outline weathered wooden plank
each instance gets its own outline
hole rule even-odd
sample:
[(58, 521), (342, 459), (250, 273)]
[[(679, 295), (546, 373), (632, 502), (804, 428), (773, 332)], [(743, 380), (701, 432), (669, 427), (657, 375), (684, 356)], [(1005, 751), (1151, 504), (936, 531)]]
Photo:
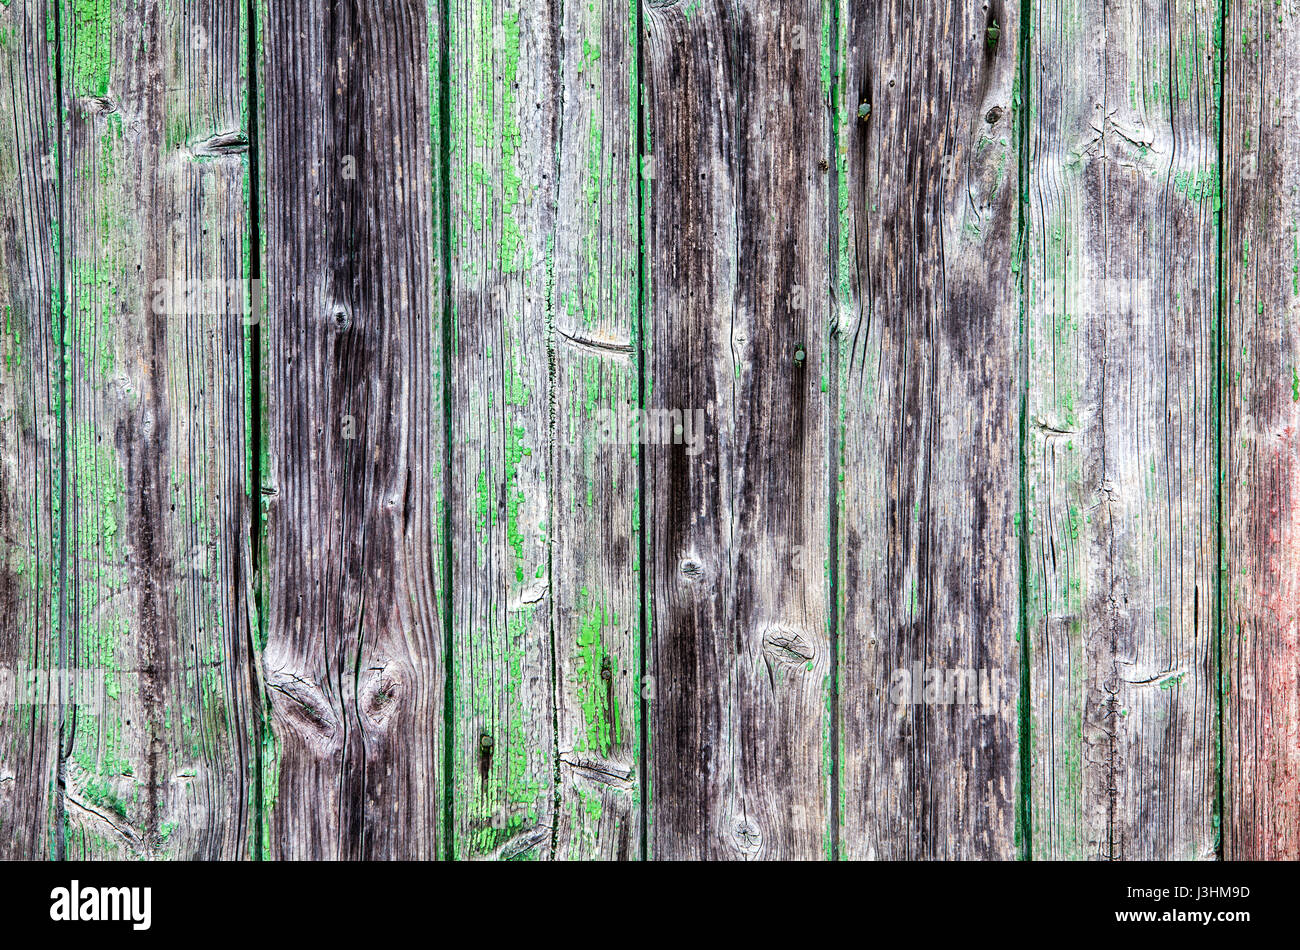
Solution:
[(1228, 3), (1224, 73), (1224, 199), (1222, 388), (1223, 632), (1223, 857), (1230, 859), (1300, 859), (1300, 533), (1300, 151), (1300, 84), (1300, 6), (1292, 0), (1239, 2)]
[(0, 859), (42, 859), (60, 854), (61, 799), (57, 788), (59, 733), (65, 704), (80, 697), (60, 691), (60, 594), (62, 586), (62, 458), (63, 364), (59, 307), (58, 181), (59, 139), (55, 35), (47, 29), (47, 5), (36, 0), (19, 0), (0, 8)]
[(1018, 241), (1018, 4), (842, 3), (838, 49), (839, 299), (838, 392), (841, 448), (838, 509), (840, 854), (849, 858), (1009, 858), (1017, 853), (1020, 578), (1016, 515), (1020, 506), (1020, 311), (1016, 265)]
[(636, 449), (610, 430), (639, 408), (637, 157), (635, 3), (555, 2), (537, 5), (508, 2), (451, 4), (448, 86), (453, 332), (452, 488), (454, 533), (453, 713), (454, 854), (459, 857), (634, 857), (640, 854), (639, 738), (640, 708), (639, 478)]
[(555, 604), (550, 595), (552, 497), (549, 476), (552, 405), (550, 300), (555, 235), (558, 77), (553, 58), (560, 53), (551, 4), (453, 2), (449, 22), (449, 177), (452, 325), (451, 511), (453, 554), (451, 749), (454, 857), (542, 858), (551, 856), (555, 841), (556, 728), (553, 639)]
[(267, 4), (263, 28), (267, 295), (266, 436), (267, 685), (272, 699), (279, 761), (266, 777), (271, 857), (426, 859), (441, 856), (443, 843), (444, 578), (442, 549), (444, 430), (438, 206), (436, 68), (442, 21), (422, 0), (338, 5), (315, 0), (300, 4)]
[(1216, 312), (1218, 4), (1203, 0), (1036, 3), (1030, 32), (1031, 102), (1027, 269), (1029, 353), (1027, 442), (1028, 618), (1031, 640), (1032, 854), (1044, 858), (1211, 858), (1216, 846), (1216, 698), (1213, 672), (1216, 586)]
[(637, 3), (626, 0), (568, 0), (560, 5), (559, 93), (551, 108), (558, 110), (558, 165), (551, 300), (554, 420), (550, 511), (551, 547), (547, 569), (554, 612), (555, 692), (559, 778), (556, 856), (563, 859), (627, 859), (641, 856), (641, 608), (639, 424), (641, 360), (639, 326), (639, 213)]
[(68, 387), (65, 440), (68, 463), (67, 667), (103, 669), (107, 704), (99, 717), (75, 709), (65, 724), (68, 857), (234, 858), (249, 854), (254, 825), (252, 735), (256, 712), (249, 610), (246, 407), (245, 258), (248, 249), (244, 6), (218, 0), (195, 1), (176, 8), (155, 1), (110, 8), (108, 4), (64, 3), (60, 15), (66, 151), (64, 217)]
[(819, 43), (830, 14), (814, 1), (693, 0), (644, 8), (645, 124), (653, 162), (646, 233), (648, 409), (655, 431), (645, 433), (647, 526), (652, 535), (652, 851), (654, 858), (812, 858), (829, 851), (831, 649), (828, 625), (828, 540), (829, 212), (826, 158), (831, 133)]

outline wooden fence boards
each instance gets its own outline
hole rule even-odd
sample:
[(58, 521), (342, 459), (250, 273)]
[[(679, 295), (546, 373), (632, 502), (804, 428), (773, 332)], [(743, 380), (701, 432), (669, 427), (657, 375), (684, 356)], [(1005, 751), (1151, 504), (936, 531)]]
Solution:
[(264, 666), (279, 754), (265, 770), (271, 857), (436, 859), (444, 844), (443, 769), (444, 639), (442, 326), (433, 73), (441, 28), (424, 3), (395, 1), (375, 4), (267, 4), (264, 34), (267, 351), (266, 588), (268, 633)]
[(811, 858), (824, 854), (828, 837), (830, 649), (827, 588), (822, 566), (829, 557), (827, 532), (829, 327), (828, 186), (823, 168), (830, 131), (819, 44), (827, 11), (818, 3), (705, 2), (644, 8), (645, 116), (654, 172), (647, 221), (649, 411), (682, 426), (662, 425), (647, 445), (647, 519), (653, 534), (651, 656), (652, 853), (655, 858)]
[(641, 856), (641, 726), (642, 672), (640, 443), (636, 441), (642, 370), (639, 332), (640, 168), (638, 140), (637, 3), (624, 0), (567, 0), (560, 9), (561, 57), (559, 62), (557, 207), (550, 300), (554, 368), (550, 530), (552, 541), (546, 574), (554, 607), (556, 721), (560, 780), (556, 841), (558, 858), (634, 859)]
[(1300, 856), (1300, 638), (1295, 575), (1300, 227), (1295, 0), (1051, 0), (905, 4), (894, 0), (385, 0), (379, 3), (130, 0), (117, 4), (15, 0), (0, 12), (0, 857), (277, 859), (1272, 858)]
[[(24, 0), (0, 9), (0, 420), (0, 678), (5, 694), (0, 697), (0, 859), (47, 858), (60, 854), (61, 799), (57, 790), (60, 733), (67, 696), (59, 693), (58, 671), (63, 663), (60, 617), (63, 561), (61, 556), (63, 363), (61, 348), (59, 222), (59, 138), (55, 36), (47, 31), (45, 4)], [(31, 702), (19, 702), (18, 690), (28, 691), (30, 681)]]
[(452, 364), (453, 631), (452, 758), (454, 857), (635, 857), (640, 853), (640, 680), (639, 501), (637, 452), (612, 421), (635, 418), (639, 402), (636, 89), (633, 5), (558, 2), (540, 7), (507, 3), (452, 5), (449, 32)]
[(68, 3), (59, 18), (66, 148), (62, 169), (67, 398), (63, 437), (67, 445), (66, 667), (103, 670), (107, 703), (99, 716), (73, 709), (64, 725), (67, 856), (233, 858), (247, 855), (252, 831), (250, 736), (254, 719), (245, 551), (248, 535), (243, 266), (247, 225), (245, 106), (246, 25), (241, 8), (213, 1), (173, 10), (148, 2), (120, 11)]
[(1035, 857), (1196, 859), (1213, 855), (1216, 844), (1215, 568), (1217, 539), (1215, 437), (1218, 7), (1210, 3), (1135, 2), (1123, 4), (1036, 5), (1030, 44), (1030, 188), (1027, 220), (1028, 350), (1027, 496), (1033, 842)]
[(1223, 732), (1224, 856), (1231, 859), (1295, 859), (1300, 857), (1300, 598), (1300, 518), (1297, 479), (1300, 474), (1300, 374), (1300, 176), (1299, 129), (1300, 9), (1296, 5), (1249, 2), (1229, 5), (1224, 44), (1223, 235), (1222, 485), (1224, 513), (1222, 683)]
[(550, 307), (558, 137), (554, 110), (541, 108), (561, 95), (553, 58), (558, 50), (550, 4), (454, 3), (449, 12), (449, 172), (452, 342), (451, 515), (452, 526), (451, 781), (454, 857), (541, 858), (551, 854), (556, 820), (556, 750), (554, 604), (550, 594), (552, 368)]
[(1016, 93), (1019, 10), (1007, 4), (914, 7), (850, 2), (841, 6), (839, 109), (840, 260), (839, 379), (841, 458), (839, 462), (840, 719), (841, 853), (848, 858), (1013, 858), (1016, 854), (1020, 657), (1019, 544), (1016, 533), (1020, 470), (1020, 308), (1016, 267), (1019, 221)]

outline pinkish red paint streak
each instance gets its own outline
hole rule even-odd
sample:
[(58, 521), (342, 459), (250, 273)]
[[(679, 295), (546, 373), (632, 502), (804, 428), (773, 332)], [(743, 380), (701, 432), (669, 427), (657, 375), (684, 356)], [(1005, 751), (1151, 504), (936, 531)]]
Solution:
[[(1293, 424), (1271, 434), (1259, 433), (1253, 446), (1252, 467), (1236, 488), (1246, 509), (1246, 537), (1232, 540), (1237, 528), (1230, 519), (1227, 530), (1230, 547), (1226, 661), (1229, 691), (1225, 704), (1225, 792), (1226, 800), (1225, 857), (1232, 859), (1294, 859), (1300, 857), (1300, 439)], [(1229, 517), (1239, 508), (1229, 505)]]

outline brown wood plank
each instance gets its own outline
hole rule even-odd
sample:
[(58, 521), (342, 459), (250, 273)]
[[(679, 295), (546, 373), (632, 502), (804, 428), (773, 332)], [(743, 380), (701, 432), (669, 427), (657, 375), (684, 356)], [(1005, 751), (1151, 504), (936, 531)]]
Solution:
[(841, 449), (838, 510), (840, 854), (849, 858), (898, 859), (1011, 858), (1017, 854), (1020, 573), (1016, 515), (1020, 507), (1020, 307), (1016, 266), (1018, 243), (1018, 4), (854, 3), (841, 3), (838, 151), (840, 201), (838, 386)]
[(443, 456), (444, 432), (436, 122), (436, 66), (441, 22), (423, 1), (334, 5), (315, 0), (301, 4), (267, 4), (263, 29), (267, 293), (266, 432), (267, 641), (264, 672), (273, 705), (277, 756), (266, 777), (270, 856), (279, 858), (436, 859), (443, 847)]
[(100, 716), (78, 707), (65, 723), (67, 855), (80, 858), (235, 858), (249, 855), (254, 832), (252, 737), (257, 716), (250, 634), (248, 548), (247, 342), (243, 318), (247, 240), (246, 24), (242, 6), (209, 0), (173, 10), (149, 1), (120, 9), (66, 2), (59, 17), (66, 144), (64, 219), (68, 380), (67, 667), (104, 671), (106, 700)]
[(1223, 856), (1227, 859), (1300, 859), (1300, 536), (1300, 151), (1300, 83), (1300, 28), (1297, 4), (1250, 1), (1229, 3), (1225, 36), (1223, 170), (1224, 191), (1222, 420), (1223, 562)]
[(46, 29), (46, 5), (32, 0), (17, 0), (0, 9), (0, 860), (56, 858), (61, 848), (61, 800), (57, 787), (60, 730), (65, 704), (79, 697), (60, 692), (61, 645), (59, 616), (62, 584), (61, 523), (63, 361), (59, 309), (59, 135), (54, 40)]
[(1029, 340), (1027, 486), (1029, 544), (1028, 611), (1031, 640), (1032, 853), (1041, 858), (1187, 859), (1213, 857), (1216, 845), (1216, 702), (1214, 672), (1216, 528), (1215, 406), (1218, 3), (1133, 0), (1118, 4), (1087, 0), (1076, 4), (1036, 3), (1030, 43), (1032, 104), (1027, 272)]
[(654, 858), (816, 858), (828, 851), (831, 645), (828, 624), (828, 542), (829, 218), (827, 154), (831, 134), (819, 42), (829, 11), (813, 1), (694, 0), (644, 8), (645, 123), (653, 164), (646, 233), (648, 408), (657, 431), (646, 434), (647, 526), (652, 538), (651, 850)]

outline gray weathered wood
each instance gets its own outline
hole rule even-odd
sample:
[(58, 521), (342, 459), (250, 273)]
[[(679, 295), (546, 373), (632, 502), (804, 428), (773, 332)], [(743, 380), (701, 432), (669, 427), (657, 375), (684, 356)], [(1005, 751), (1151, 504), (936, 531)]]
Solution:
[(551, 546), (546, 572), (554, 607), (556, 702), (560, 783), (556, 857), (564, 859), (627, 859), (641, 856), (641, 600), (639, 443), (629, 440), (626, 423), (640, 407), (641, 339), (638, 332), (640, 249), (636, 3), (625, 0), (565, 0), (560, 11), (557, 178), (553, 281), (551, 291), (554, 429), (551, 436), (553, 473), (549, 479)]
[(449, 145), (453, 329), (452, 471), (454, 582), (452, 734), (455, 856), (635, 858), (640, 852), (639, 741), (640, 716), (639, 499), (636, 450), (607, 436), (602, 422), (638, 409), (636, 137), (634, 11), (626, 2), (556, 2), (540, 5), (501, 2), (451, 8)]
[(1095, 0), (908, 4), (895, 0), (382, 0), (378, 3), (0, 1), (0, 858), (1279, 858), (1300, 856), (1300, 200), (1297, 0)]
[(16, 0), (0, 9), (0, 859), (43, 859), (60, 853), (61, 800), (57, 787), (60, 725), (70, 696), (59, 691), (61, 590), (62, 356), (59, 305), (58, 183), (58, 124), (54, 37), (46, 31), (46, 4), (30, 0)]
[(255, 816), (250, 748), (256, 709), (249, 618), (246, 336), (241, 317), (247, 232), (245, 90), (246, 25), (241, 6), (209, 0), (172, 11), (152, 1), (117, 9), (65, 2), (60, 17), (65, 134), (63, 224), (68, 405), (65, 413), (67, 558), (66, 667), (104, 671), (106, 698), (102, 714), (77, 707), (64, 722), (67, 855), (80, 858), (134, 857), (233, 858), (249, 854)]
[(1020, 321), (1016, 261), (1018, 229), (1017, 57), (1018, 5), (882, 3), (841, 3), (838, 82), (839, 280), (838, 398), (841, 412), (838, 509), (840, 854), (849, 858), (1010, 858), (1017, 854), (1020, 555), (1015, 523), (1020, 504)]
[(1036, 4), (1031, 36), (1031, 166), (1027, 242), (1029, 352), (1027, 449), (1028, 614), (1031, 636), (1032, 851), (1035, 858), (1212, 858), (1215, 849), (1216, 709), (1213, 673), (1216, 587), (1215, 340), (1217, 201), (1217, 3), (1134, 0), (1124, 3)]
[(555, 215), (558, 78), (551, 58), (559, 54), (551, 4), (493, 3), (452, 5), (449, 30), (449, 173), (452, 327), (451, 519), (453, 552), (451, 746), (454, 857), (544, 858), (552, 855), (555, 832), (555, 605), (550, 595), (551, 540), (550, 433), (552, 415), (550, 298)]
[(317, 0), (301, 4), (268, 3), (263, 27), (267, 302), (266, 417), (267, 625), (265, 676), (273, 707), (278, 752), (265, 775), (271, 857), (435, 859), (443, 850), (443, 724), (444, 676), (442, 305), (439, 258), (436, 81), (429, 73), (440, 41), (440, 20), (422, 0), (336, 5)]
[(1222, 387), (1223, 597), (1223, 856), (1227, 859), (1300, 859), (1300, 365), (1300, 82), (1300, 28), (1296, 3), (1235, 2), (1228, 5), (1225, 47), (1223, 165), (1224, 199)]
[(651, 848), (654, 858), (812, 858), (829, 851), (831, 645), (828, 626), (828, 538), (829, 219), (827, 155), (830, 131), (819, 44), (829, 9), (809, 0), (774, 5), (750, 0), (695, 0), (644, 8), (645, 124), (653, 165), (646, 232), (648, 406), (657, 429), (646, 437), (647, 527), (651, 534)]

